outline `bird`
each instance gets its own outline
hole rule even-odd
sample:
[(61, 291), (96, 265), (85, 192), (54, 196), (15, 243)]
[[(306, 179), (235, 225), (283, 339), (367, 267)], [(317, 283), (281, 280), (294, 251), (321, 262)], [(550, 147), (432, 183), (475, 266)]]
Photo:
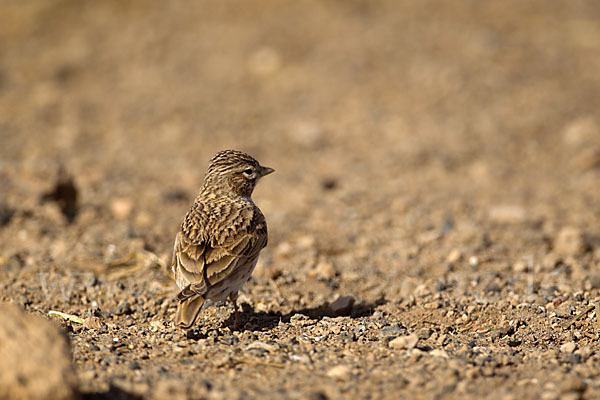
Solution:
[(263, 214), (251, 197), (257, 182), (263, 177), (274, 172), (273, 168), (260, 165), (258, 161), (246, 153), (235, 150), (225, 150), (219, 152), (211, 159), (201, 188), (191, 207), (185, 216), (175, 239), (171, 268), (176, 283), (180, 290), (176, 298), (178, 303), (174, 324), (184, 329), (193, 328), (205, 300), (222, 301), (228, 298), (233, 302), (235, 317), (235, 328), (239, 328), (240, 324), (237, 302), (238, 292), (250, 277), (255, 267), (261, 250), (267, 245), (268, 239), (267, 225)]

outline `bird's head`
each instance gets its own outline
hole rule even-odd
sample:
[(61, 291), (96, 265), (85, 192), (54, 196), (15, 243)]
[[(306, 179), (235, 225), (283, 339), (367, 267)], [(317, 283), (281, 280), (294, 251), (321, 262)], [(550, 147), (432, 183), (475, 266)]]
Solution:
[(217, 190), (224, 190), (233, 194), (246, 197), (250, 197), (256, 184), (260, 178), (273, 172), (274, 169), (260, 165), (259, 162), (249, 155), (243, 152), (235, 150), (225, 150), (216, 154), (211, 160), (205, 178), (205, 188), (210, 187)]

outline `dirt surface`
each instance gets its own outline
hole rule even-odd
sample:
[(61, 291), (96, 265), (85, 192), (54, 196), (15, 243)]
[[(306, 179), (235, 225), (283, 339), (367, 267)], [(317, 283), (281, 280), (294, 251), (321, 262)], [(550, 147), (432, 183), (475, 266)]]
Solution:
[[(211, 2), (6, 0), (0, 3), (0, 299), (57, 322), (69, 333), (82, 398), (331, 399), (341, 398), (590, 399), (600, 397), (600, 352), (594, 311), (573, 319), (600, 298), (600, 3), (596, 0), (542, 1), (247, 1)], [(260, 183), (253, 197), (268, 219), (270, 238), (254, 275), (241, 294), (243, 329), (234, 330), (231, 304), (215, 304), (203, 310), (197, 327), (187, 332), (172, 327), (177, 289), (166, 274), (175, 233), (202, 181), (207, 162), (219, 149), (243, 149), (277, 171)], [(47, 315), (52, 310), (72, 315), (71, 320)]]

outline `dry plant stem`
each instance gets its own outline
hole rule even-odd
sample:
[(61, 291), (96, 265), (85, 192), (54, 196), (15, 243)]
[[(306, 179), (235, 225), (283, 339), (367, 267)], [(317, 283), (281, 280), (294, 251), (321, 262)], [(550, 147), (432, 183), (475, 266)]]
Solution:
[(563, 324), (563, 329), (568, 329), (575, 322), (583, 317), (596, 308), (596, 315), (598, 319), (598, 310), (597, 306), (591, 305), (590, 304), (587, 308), (578, 314), (571, 320), (567, 323)]
[(50, 316), (57, 316), (63, 318), (64, 320), (68, 320), (79, 324), (83, 324), (84, 320), (81, 318), (71, 314), (64, 313), (59, 311), (52, 310), (48, 312), (49, 317)]

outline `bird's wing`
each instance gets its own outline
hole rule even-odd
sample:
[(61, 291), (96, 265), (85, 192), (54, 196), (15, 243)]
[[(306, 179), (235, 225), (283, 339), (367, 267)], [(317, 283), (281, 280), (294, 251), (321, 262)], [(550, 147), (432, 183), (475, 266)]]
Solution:
[(204, 295), (209, 286), (213, 285), (225, 279), (240, 266), (256, 259), (259, 253), (267, 244), (267, 236), (266, 225), (259, 224), (259, 229), (250, 232), (246, 229), (239, 229), (235, 235), (228, 236), (227, 240), (222, 243), (217, 242), (213, 243), (209, 240), (202, 240), (197, 237), (193, 239), (182, 230), (177, 234), (174, 251), (174, 263), (177, 277), (178, 272), (186, 283), (181, 293), (180, 297), (186, 298), (193, 294)]

